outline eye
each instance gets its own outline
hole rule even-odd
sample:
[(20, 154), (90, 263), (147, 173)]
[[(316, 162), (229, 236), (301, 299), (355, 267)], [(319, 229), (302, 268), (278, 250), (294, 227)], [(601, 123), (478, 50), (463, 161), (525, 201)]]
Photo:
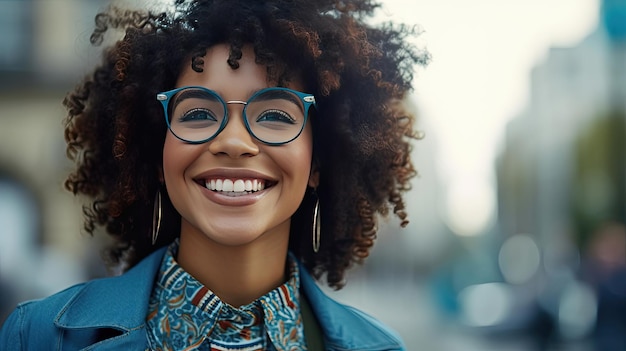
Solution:
[(217, 117), (213, 111), (206, 109), (196, 108), (185, 113), (178, 119), (180, 123), (186, 122), (217, 121)]
[(289, 114), (284, 111), (280, 110), (273, 109), (262, 112), (257, 118), (256, 121), (257, 123), (264, 122), (283, 123), (292, 124), (296, 124), (296, 120), (289, 115)]

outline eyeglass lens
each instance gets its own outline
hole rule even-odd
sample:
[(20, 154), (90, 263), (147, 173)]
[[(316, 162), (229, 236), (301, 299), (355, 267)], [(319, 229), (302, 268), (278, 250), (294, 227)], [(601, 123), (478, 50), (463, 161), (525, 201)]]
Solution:
[[(277, 89), (269, 89), (256, 94), (248, 101), (244, 108), (245, 124), (250, 133), (259, 140), (270, 143), (280, 143), (289, 141), (296, 137), (302, 130), (305, 121), (304, 110), (300, 97), (287, 90)], [(224, 102), (218, 95), (211, 91), (195, 88), (186, 88), (177, 93), (169, 100), (168, 112), (170, 127), (173, 133), (180, 138), (193, 142), (197, 142), (209, 139), (215, 136), (224, 128), (226, 112), (226, 105), (237, 102)]]

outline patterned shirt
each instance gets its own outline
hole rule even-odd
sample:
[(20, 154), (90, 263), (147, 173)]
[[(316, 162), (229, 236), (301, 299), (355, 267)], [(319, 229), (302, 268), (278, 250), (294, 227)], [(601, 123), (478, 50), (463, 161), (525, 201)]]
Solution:
[(163, 259), (150, 299), (147, 320), (149, 345), (152, 350), (161, 351), (177, 350), (222, 351), (232, 350), (243, 351), (285, 351), (306, 350), (303, 324), (299, 300), (299, 270), (294, 258), (290, 256), (288, 260), (289, 276), (287, 282), (247, 305), (236, 308), (224, 302), (179, 266), (175, 259), (178, 248), (177, 240), (168, 249)]

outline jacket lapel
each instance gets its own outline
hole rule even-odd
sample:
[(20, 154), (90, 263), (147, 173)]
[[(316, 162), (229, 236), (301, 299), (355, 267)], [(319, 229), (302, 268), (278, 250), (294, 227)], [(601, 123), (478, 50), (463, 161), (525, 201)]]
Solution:
[(356, 309), (339, 303), (324, 294), (316, 284), (311, 276), (307, 272), (305, 267), (300, 264), (301, 286), (322, 329), (325, 339), (326, 350), (360, 350), (364, 351), (397, 350), (405, 350), (400, 337), (379, 322), (375, 319)]
[[(58, 327), (66, 330), (67, 342), (71, 344), (82, 338), (86, 339), (93, 338), (99, 331), (109, 329), (121, 334), (89, 346), (84, 350), (102, 350), (137, 349), (137, 345), (147, 345), (145, 330), (145, 319), (147, 314), (148, 302), (156, 275), (166, 248), (161, 248), (147, 257), (123, 275), (90, 281), (74, 295), (57, 315), (54, 323)], [(93, 332), (85, 334), (85, 330)]]

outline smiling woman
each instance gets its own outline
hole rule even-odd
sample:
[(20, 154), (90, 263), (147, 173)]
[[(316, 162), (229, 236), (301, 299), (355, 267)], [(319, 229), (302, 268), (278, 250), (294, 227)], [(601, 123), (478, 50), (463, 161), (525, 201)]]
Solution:
[(409, 156), (413, 136), (413, 118), (401, 104), (411, 87), (413, 64), (426, 63), (429, 57), (404, 41), (413, 31), (393, 24), (371, 27), (364, 22), (379, 5), (371, 1), (248, 0), (178, 1), (166, 12), (134, 11), (112, 8), (97, 16), (92, 42), (99, 45), (110, 28), (123, 29), (125, 37), (104, 51), (103, 62), (64, 100), (68, 111), (65, 133), (68, 154), (77, 164), (65, 183), (70, 192), (91, 198), (91, 206), (85, 208), (85, 229), (92, 234), (102, 225), (117, 243), (107, 251), (110, 265), (122, 265), (124, 274), (78, 285), (45, 299), (20, 305), (0, 330), (0, 349), (44, 349), (53, 344), (64, 351), (99, 345), (110, 349), (329, 350), (400, 350), (405, 348), (396, 333), (366, 314), (332, 301), (313, 282), (324, 277), (330, 286), (341, 289), (347, 268), (366, 259), (375, 239), (378, 218), (392, 212), (407, 224), (403, 194), (415, 172)]
[[(247, 291), (234, 284), (230, 293), (220, 291), (223, 284), (211, 284), (213, 292), (235, 306), (248, 303), (272, 288), (283, 279), (283, 270), (289, 237), (290, 219), (301, 203), (308, 185), (313, 188), (317, 187), (316, 172), (311, 172), (313, 146), (311, 125), (304, 123), (304, 108), (295, 106), (290, 109), (281, 109), (286, 104), (295, 105), (290, 101), (283, 98), (263, 101), (263, 114), (249, 109), (257, 104), (253, 101), (248, 105), (231, 104), (225, 109), (213, 108), (201, 101), (194, 100), (188, 103), (178, 103), (172, 113), (183, 116), (200, 111), (210, 120), (222, 120), (220, 129), (215, 127), (216, 123), (209, 122), (204, 128), (190, 127), (195, 131), (206, 129), (211, 142), (199, 144), (183, 142), (171, 133), (166, 134), (163, 152), (163, 174), (170, 200), (181, 216), (179, 259), (181, 265), (195, 277), (206, 276), (205, 280), (227, 281), (227, 277), (242, 277), (237, 264), (224, 267), (220, 262), (242, 255), (248, 256), (251, 250), (266, 253), (256, 269), (248, 269), (246, 281), (252, 288)], [(265, 66), (255, 63), (253, 48), (249, 45), (243, 46), (238, 68), (234, 71), (227, 64), (230, 49), (227, 45), (219, 44), (208, 49), (204, 56), (201, 73), (185, 66), (176, 83), (176, 87), (201, 86), (217, 92), (227, 101), (258, 100), (273, 83), (268, 77)], [(302, 122), (293, 130), (280, 128), (270, 143), (258, 141), (264, 132), (251, 133), (263, 127), (250, 127), (250, 119), (256, 115), (262, 116), (278, 111), (291, 110)], [(246, 181), (261, 183), (261, 191), (234, 195), (234, 183)], [(206, 182), (222, 183), (222, 191), (207, 189)], [(287, 87), (302, 90), (302, 83), (294, 77)], [(248, 265), (249, 256), (233, 260)], [(264, 123), (257, 118), (252, 125)], [(210, 256), (202, 252), (213, 252)]]

